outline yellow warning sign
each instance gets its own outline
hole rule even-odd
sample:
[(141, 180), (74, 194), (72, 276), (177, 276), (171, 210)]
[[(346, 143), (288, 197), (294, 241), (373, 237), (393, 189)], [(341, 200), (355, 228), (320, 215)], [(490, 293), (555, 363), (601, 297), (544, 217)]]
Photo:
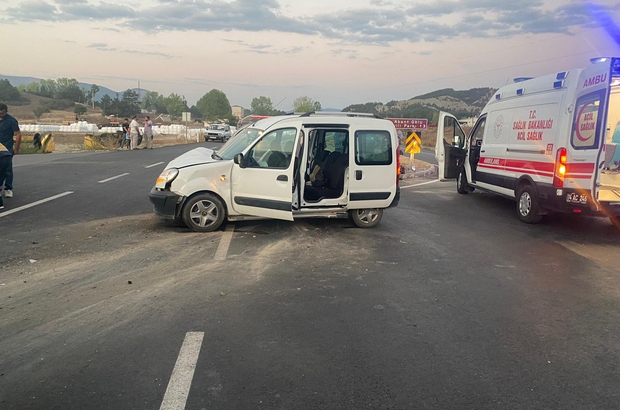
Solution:
[(406, 139), (406, 147), (405, 151), (410, 154), (414, 154), (422, 152), (421, 151), (421, 140), (417, 133), (416, 132), (412, 132)]

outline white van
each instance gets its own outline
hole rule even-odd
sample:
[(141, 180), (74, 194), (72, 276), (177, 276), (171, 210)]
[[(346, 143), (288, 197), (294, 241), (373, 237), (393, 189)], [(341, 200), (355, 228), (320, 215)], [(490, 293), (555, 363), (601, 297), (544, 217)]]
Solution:
[(526, 223), (537, 223), (546, 213), (557, 212), (605, 216), (620, 228), (620, 58), (598, 58), (588, 68), (565, 71), (542, 77), (518, 82), (499, 89), (483, 110), (470, 135), (466, 137), (455, 116), (442, 112), (439, 119), (436, 151), (440, 180), (457, 179), (457, 192), (464, 194), (478, 189), (517, 199), (517, 216)]
[(206, 148), (197, 148), (178, 157), (169, 163), (158, 179), (149, 196), (156, 213), (164, 218), (181, 219), (194, 231), (212, 231), (218, 229), (225, 219), (232, 220), (271, 218), (291, 221), (302, 217), (351, 217), (357, 226), (367, 228), (375, 226), (381, 220), (384, 209), (398, 204), (400, 193), (398, 184), (400, 165), (396, 132), (393, 123), (367, 114), (335, 113), (309, 113), (303, 115), (272, 117), (259, 121), (253, 126), (240, 131), (217, 152)]

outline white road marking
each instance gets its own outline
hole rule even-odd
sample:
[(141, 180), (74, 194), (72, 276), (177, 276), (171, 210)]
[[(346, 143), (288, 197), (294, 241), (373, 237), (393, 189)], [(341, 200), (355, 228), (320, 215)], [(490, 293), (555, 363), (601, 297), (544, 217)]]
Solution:
[(159, 410), (184, 410), (186, 405), (187, 400), (201, 347), (204, 336), (204, 332), (188, 332), (186, 335), (174, 368), (161, 405)]
[(401, 187), (401, 189), (409, 188), (414, 187), (426, 185), (435, 183), (439, 182), (439, 179), (435, 179), (437, 180), (428, 181), (423, 183), (406, 186)]
[(225, 231), (221, 239), (217, 250), (213, 260), (222, 261), (226, 259), (228, 250), (232, 240), (234, 231), (234, 227), (232, 224), (227, 226)]
[(5, 212), (0, 212), (0, 218), (4, 217), (17, 212), (36, 206), (68, 195), (75, 193), (72, 191), (68, 191), (45, 199), (41, 200), (13, 209), (9, 210)]
[(151, 168), (165, 163), (163, 162), (159, 162), (154, 164), (152, 164), (144, 167), (148, 169), (149, 168)]
[(126, 173), (119, 175), (106, 179), (97, 182), (100, 183), (104, 183), (120, 178), (131, 174), (129, 173)]

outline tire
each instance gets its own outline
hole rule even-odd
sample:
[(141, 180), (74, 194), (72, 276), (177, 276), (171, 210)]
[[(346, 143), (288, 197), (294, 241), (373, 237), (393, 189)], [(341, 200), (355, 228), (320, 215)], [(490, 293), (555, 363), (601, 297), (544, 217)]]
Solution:
[(187, 227), (196, 232), (211, 232), (217, 230), (222, 224), (226, 216), (226, 209), (221, 200), (215, 195), (207, 193), (203, 193), (189, 198), (183, 206), (182, 215), (183, 221)]
[(609, 218), (611, 222), (616, 228), (620, 229), (620, 216), (613, 216)]
[(471, 191), (470, 190), (467, 183), (467, 180), (464, 168), (459, 174), (457, 178), (457, 192), (460, 194), (467, 194)]
[(358, 210), (353, 210), (349, 211), (350, 216), (353, 221), (357, 227), (362, 228), (370, 228), (374, 227), (379, 223), (382, 218), (383, 213), (383, 209), (360, 209)]
[(540, 222), (543, 216), (540, 212), (541, 211), (535, 191), (531, 185), (522, 185), (517, 194), (517, 202), (516, 206), (517, 214), (520, 220), (526, 223), (533, 224)]

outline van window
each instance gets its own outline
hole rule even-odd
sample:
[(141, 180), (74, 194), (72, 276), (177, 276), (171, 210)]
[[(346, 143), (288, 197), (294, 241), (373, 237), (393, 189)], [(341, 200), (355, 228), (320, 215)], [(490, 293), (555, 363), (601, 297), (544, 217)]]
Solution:
[(247, 166), (251, 168), (272, 168), (287, 169), (291, 161), (296, 133), (296, 128), (290, 128), (272, 131), (266, 134), (260, 140), (248, 153), (248, 162)]
[(355, 134), (355, 156), (356, 164), (361, 165), (390, 165), (392, 162), (392, 146), (390, 133), (386, 131), (357, 131)]
[(601, 90), (582, 97), (578, 100), (576, 105), (571, 138), (571, 144), (574, 149), (588, 149), (597, 148), (599, 144), (599, 139), (601, 124), (603, 116), (602, 108), (605, 96), (605, 90)]
[(457, 120), (451, 117), (446, 116), (444, 119), (444, 140), (447, 145), (463, 148), (465, 141), (465, 135)]

